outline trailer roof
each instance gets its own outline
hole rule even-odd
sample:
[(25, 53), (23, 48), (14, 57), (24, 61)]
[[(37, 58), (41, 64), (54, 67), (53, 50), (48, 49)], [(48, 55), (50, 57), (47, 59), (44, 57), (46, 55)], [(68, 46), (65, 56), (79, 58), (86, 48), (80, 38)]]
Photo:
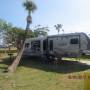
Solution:
[(61, 34), (57, 35), (59, 34), (55, 35), (51, 35), (46, 37), (40, 37), (30, 38), (26, 39), (26, 42), (37, 40), (43, 40), (47, 38), (47, 37), (50, 38), (60, 36), (67, 36), (78, 35), (82, 35), (80, 34), (87, 36), (85, 37), (89, 37), (84, 33), (83, 32), (77, 33), (78, 32), (74, 33)]
[(61, 34), (57, 35), (59, 34), (55, 35), (51, 35), (47, 37), (52, 37), (63, 36), (67, 36), (78, 35), (82, 35), (80, 34), (86, 35), (86, 34), (82, 32), (79, 33), (75, 32), (77, 33), (73, 33)]

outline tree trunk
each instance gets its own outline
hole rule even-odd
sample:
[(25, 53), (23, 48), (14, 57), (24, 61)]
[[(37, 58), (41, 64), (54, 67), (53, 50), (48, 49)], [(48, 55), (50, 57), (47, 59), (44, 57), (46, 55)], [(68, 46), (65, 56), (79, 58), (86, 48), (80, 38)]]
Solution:
[(21, 58), (25, 47), (25, 43), (24, 43), (21, 50), (19, 52), (17, 56), (13, 62), (8, 68), (8, 72), (14, 72), (19, 64)]

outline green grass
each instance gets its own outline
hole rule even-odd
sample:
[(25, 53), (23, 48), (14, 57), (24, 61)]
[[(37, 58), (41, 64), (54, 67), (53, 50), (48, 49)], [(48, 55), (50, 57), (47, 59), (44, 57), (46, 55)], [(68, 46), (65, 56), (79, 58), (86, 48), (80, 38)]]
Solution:
[(5, 59), (4, 57), (0, 64), (0, 90), (84, 90), (84, 80), (82, 79), (69, 79), (68, 76), (70, 75), (74, 75), (79, 76), (77, 75), (82, 75), (86, 72), (89, 72), (90, 70), (90, 66), (82, 64), (77, 61), (65, 60), (59, 64), (57, 65), (52, 64), (48, 64), (44, 62), (40, 61), (40, 59), (33, 59), (31, 58), (27, 59), (23, 59), (20, 63), (19, 67), (17, 68), (16, 72), (12, 73), (13, 74), (3, 72), (8, 66), (9, 65), (10, 65), (12, 61), (9, 60), (9, 58)]
[[(19, 67), (21, 68), (18, 68), (17, 72), (15, 73), (11, 76), (5, 76), (0, 79), (0, 83), (1, 81), (0, 85), (2, 89), (5, 88), (5, 90), (7, 89), (8, 90), (66, 90), (66, 88), (68, 88), (67, 90), (82, 90), (83, 86), (82, 88), (83, 84), (82, 81), (76, 80), (69, 80), (67, 77), (67, 75), (62, 75), (55, 73), (50, 72), (46, 72), (34, 69), (28, 69), (23, 67)], [(80, 89), (77, 88), (79, 87)]]

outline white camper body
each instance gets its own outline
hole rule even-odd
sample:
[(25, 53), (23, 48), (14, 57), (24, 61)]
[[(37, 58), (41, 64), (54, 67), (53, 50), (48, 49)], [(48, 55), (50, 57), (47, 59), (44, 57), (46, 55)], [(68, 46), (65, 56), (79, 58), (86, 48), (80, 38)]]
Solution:
[(58, 57), (64, 56), (65, 57), (75, 57), (79, 55), (81, 55), (90, 54), (90, 40), (86, 34), (84, 33), (70, 33), (70, 34), (54, 35), (46, 37), (33, 38), (27, 39), (25, 43), (26, 43), (25, 48), (23, 55), (32, 56), (39, 56), (48, 55), (48, 56), (52, 55)]

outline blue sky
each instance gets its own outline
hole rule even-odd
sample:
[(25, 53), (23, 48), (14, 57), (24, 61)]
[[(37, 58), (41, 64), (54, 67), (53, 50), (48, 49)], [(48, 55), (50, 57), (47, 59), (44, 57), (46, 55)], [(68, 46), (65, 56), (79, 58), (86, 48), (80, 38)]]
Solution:
[[(52, 27), (56, 24), (63, 24), (63, 28), (65, 32), (65, 33), (78, 32), (82, 32), (89, 33), (90, 31), (90, 0), (33, 0), (36, 4), (38, 8), (37, 11), (36, 11), (32, 14), (33, 22), (31, 26), (31, 28), (34, 28), (36, 25), (41, 24), (43, 26), (47, 26), (47, 24), (50, 28), (50, 30), (49, 34), (57, 34), (57, 31)], [(1, 18), (7, 21), (12, 23), (15, 26), (22, 27), (20, 28), (25, 28), (26, 24), (26, 19), (27, 13), (23, 7), (22, 4), (25, 0), (0, 0), (0, 18)], [(61, 31), (60, 33), (62, 33)]]

